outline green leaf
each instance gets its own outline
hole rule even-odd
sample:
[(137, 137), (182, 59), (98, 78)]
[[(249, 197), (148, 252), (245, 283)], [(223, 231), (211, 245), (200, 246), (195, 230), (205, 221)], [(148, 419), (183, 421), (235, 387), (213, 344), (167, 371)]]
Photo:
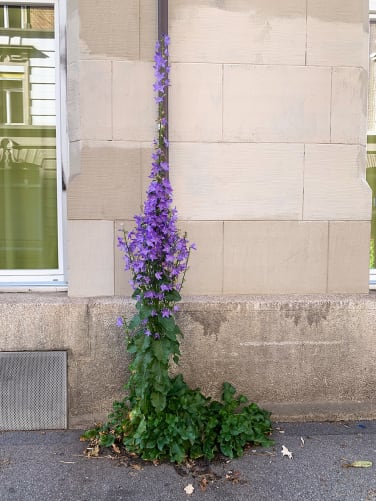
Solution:
[(174, 290), (170, 291), (169, 291), (165, 294), (165, 298), (169, 301), (173, 302), (177, 302), (181, 300), (181, 296), (178, 291)]
[(145, 334), (142, 334), (142, 338), (141, 336), (142, 341), (140, 344), (140, 351), (144, 351), (148, 348), (150, 347), (152, 339), (150, 336), (146, 336)]
[(229, 383), (227, 382), (226, 381), (223, 385), (223, 392), (222, 397), (223, 401), (227, 403), (231, 403), (236, 392), (235, 388)]
[(233, 450), (232, 446), (229, 444), (225, 442), (220, 444), (220, 449), (222, 453), (223, 454), (231, 459), (234, 457)]
[(184, 459), (186, 455), (184, 448), (182, 446), (175, 442), (171, 447), (170, 449), (171, 455), (171, 459), (176, 462), (181, 463)]
[(128, 327), (130, 330), (134, 330), (140, 325), (141, 321), (140, 315), (138, 314), (136, 314), (130, 321), (128, 325)]
[(164, 341), (159, 340), (155, 340), (152, 345), (152, 349), (153, 353), (157, 359), (157, 360), (162, 361), (166, 360), (168, 357), (168, 351), (166, 354), (165, 343), (162, 342)]
[(99, 427), (97, 428), (91, 429), (84, 432), (81, 436), (82, 440), (90, 440), (97, 437), (99, 432)]
[(163, 411), (166, 405), (166, 396), (163, 394), (159, 392), (153, 392), (151, 395), (150, 399), (153, 406), (156, 410), (158, 412), (159, 412)]
[(139, 316), (141, 320), (143, 320), (149, 317), (151, 314), (153, 310), (153, 307), (148, 305), (144, 305), (144, 303), (139, 310)]
[(133, 343), (131, 344), (129, 344), (127, 348), (127, 352), (132, 354), (137, 353), (138, 349), (136, 345)]
[(114, 435), (110, 434), (105, 434), (107, 435), (101, 435), (100, 440), (100, 445), (103, 447), (109, 447), (113, 445), (115, 441), (115, 439)]
[(176, 331), (176, 326), (177, 328), (175, 321), (173, 317), (163, 317), (159, 316), (158, 315), (157, 320), (162, 329), (168, 333), (175, 333)]
[(168, 444), (169, 441), (167, 437), (165, 436), (159, 436), (157, 440), (157, 446), (159, 450), (159, 451), (163, 451), (164, 447)]

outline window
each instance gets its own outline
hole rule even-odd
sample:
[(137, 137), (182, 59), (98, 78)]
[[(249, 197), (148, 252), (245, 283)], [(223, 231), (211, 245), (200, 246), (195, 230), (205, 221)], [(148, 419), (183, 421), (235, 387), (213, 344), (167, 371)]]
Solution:
[(0, 124), (4, 125), (17, 124), (25, 124), (23, 97), (23, 83), (22, 78), (7, 78), (4, 74), (0, 74)]
[(60, 56), (64, 48), (60, 36), (64, 31), (59, 28), (63, 21), (62, 2), (51, 0), (22, 2), (11, 0), (0, 1), (0, 287), (44, 285), (57, 287), (64, 285), (62, 233), (63, 178), (62, 159), (64, 147), (61, 106), (64, 84), (59, 66)]
[(28, 11), (26, 6), (20, 6), (4, 5), (0, 7), (0, 28), (13, 28), (18, 29), (27, 27), (27, 17)]

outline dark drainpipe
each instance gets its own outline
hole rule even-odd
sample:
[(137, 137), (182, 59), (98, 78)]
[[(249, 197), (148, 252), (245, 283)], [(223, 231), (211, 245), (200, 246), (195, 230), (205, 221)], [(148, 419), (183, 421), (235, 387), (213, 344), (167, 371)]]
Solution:
[[(158, 40), (160, 40), (163, 35), (168, 35), (168, 0), (158, 0)], [(162, 104), (164, 109), (164, 115), (167, 119), (167, 125), (166, 132), (165, 136), (167, 140), (169, 139), (168, 122), (168, 91), (164, 100)], [(168, 154), (168, 149), (167, 147), (165, 152), (166, 156), (167, 163), (169, 161)]]

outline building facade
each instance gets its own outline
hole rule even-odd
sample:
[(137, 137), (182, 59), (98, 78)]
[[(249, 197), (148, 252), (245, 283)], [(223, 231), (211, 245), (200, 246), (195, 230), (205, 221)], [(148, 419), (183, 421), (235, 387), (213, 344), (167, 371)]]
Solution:
[[(169, 11), (171, 80), (169, 111), (171, 180), (182, 229), (199, 248), (191, 258), (179, 321), (185, 334), (181, 369), (189, 382), (216, 396), (224, 379), (234, 383), (243, 393), (271, 408), (278, 418), (319, 418), (374, 416), (374, 364), (375, 302), (369, 291), (370, 225), (373, 195), (366, 180), (367, 144), (367, 96), (369, 57), (369, 1), (279, 0), (266, 3), (260, 0), (170, 0)], [(17, 2), (4, 2), (0, 66), (1, 117), (7, 132), (2, 133), (2, 162), (13, 153), (15, 168), (34, 152), (40, 157), (30, 162), (41, 176), (43, 161), (53, 173), (49, 183), (56, 188), (55, 209), (41, 205), (38, 213), (55, 215), (54, 243), (42, 244), (48, 251), (54, 244), (54, 261), (43, 254), (41, 266), (4, 264), (1, 325), (0, 352), (60, 350), (68, 354), (68, 425), (86, 426), (109, 412), (113, 399), (120, 397), (128, 368), (121, 334), (116, 327), (116, 315), (133, 310), (128, 279), (116, 241), (119, 228), (131, 228), (145, 197), (155, 129), (156, 110), (153, 97), (153, 55), (157, 32), (157, 0), (52, 1), (21, 12), (26, 24), (11, 28), (9, 14)], [(9, 197), (1, 224), (14, 232), (19, 220), (26, 221), (40, 194), (19, 214), (18, 179)], [(20, 85), (31, 94), (20, 98), (19, 60), (4, 60), (18, 55), (22, 46), (30, 82)], [(51, 131), (47, 143), (27, 138), (37, 127)], [(15, 255), (9, 229), (1, 233), (8, 258)], [(48, 100), (52, 92), (48, 85), (56, 85), (55, 99), (63, 105), (61, 113)], [(54, 62), (56, 81), (46, 75), (47, 59)], [(16, 116), (22, 106), (16, 101), (24, 99), (25, 118)], [(14, 172), (3, 164), (0, 175)], [(52, 50), (59, 51), (60, 58), (47, 57)], [(13, 185), (3, 179), (3, 193)], [(50, 8), (56, 16), (53, 30), (51, 25)], [(58, 38), (54, 49), (44, 43)], [(35, 222), (33, 236), (44, 226)]]

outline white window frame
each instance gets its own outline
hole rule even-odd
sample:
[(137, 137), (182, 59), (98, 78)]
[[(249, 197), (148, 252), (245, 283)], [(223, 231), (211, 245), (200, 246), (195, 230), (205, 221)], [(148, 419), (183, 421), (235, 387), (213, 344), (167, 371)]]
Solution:
[(68, 144), (67, 133), (66, 92), (66, 67), (58, 62), (66, 60), (66, 42), (65, 38), (66, 16), (66, 2), (59, 0), (0, 0), (0, 5), (33, 6), (37, 7), (54, 6), (54, 22), (56, 57), (55, 77), (56, 99), (56, 137), (57, 203), (58, 265), (57, 269), (15, 270), (0, 270), (0, 291), (13, 291), (50, 290), (54, 291), (67, 290), (65, 262), (64, 258), (66, 253), (63, 237), (63, 229), (66, 218), (66, 195), (62, 188), (63, 171), (67, 175)]
[[(376, 0), (369, 0), (369, 18), (370, 22), (375, 21), (376, 19)], [(369, 286), (371, 290), (372, 290), (376, 289), (376, 269), (370, 269), (369, 272)], [(368, 136), (375, 136), (375, 131), (368, 131), (367, 137)], [(373, 62), (375, 59), (375, 55), (371, 53), (370, 58)], [(370, 64), (370, 70), (373, 69), (373, 64)], [(367, 151), (369, 151), (368, 140), (367, 141)]]

